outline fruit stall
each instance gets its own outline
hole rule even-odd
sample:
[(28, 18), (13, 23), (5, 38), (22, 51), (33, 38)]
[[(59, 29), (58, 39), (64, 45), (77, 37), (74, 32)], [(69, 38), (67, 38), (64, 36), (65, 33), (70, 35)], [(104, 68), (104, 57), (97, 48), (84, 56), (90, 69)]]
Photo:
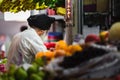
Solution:
[(6, 58), (2, 58), (0, 64), (0, 79), (3, 80), (119, 80), (120, 78), (120, 63), (119, 44), (118, 46), (119, 42), (117, 44), (113, 42), (109, 42), (109, 37), (110, 35), (113, 40), (113, 36), (115, 40), (118, 36), (112, 35), (115, 34), (112, 30), (116, 29), (116, 25), (115, 28), (111, 28), (110, 31), (111, 32), (105, 31), (103, 31), (98, 34), (100, 35), (92, 34), (87, 35), (85, 39), (84, 38), (84, 43), (82, 42), (81, 44), (80, 40), (76, 40), (76, 43), (69, 45), (63, 40), (59, 40), (53, 43), (55, 44), (51, 46), (48, 47), (48, 51), (44, 52), (40, 52), (36, 53), (35, 58), (35, 60), (30, 64), (26, 63), (20, 66), (16, 66), (15, 64), (11, 64), (8, 69), (6, 65), (7, 62), (7, 60)]
[[(0, 55), (0, 80), (120, 80), (120, 52), (119, 54), (120, 48), (120, 41), (119, 43), (120, 36), (116, 33), (120, 31), (118, 27), (119, 27), (120, 23), (117, 23), (113, 25), (109, 31), (102, 31), (98, 34), (100, 35), (92, 34), (88, 34), (85, 38), (79, 37), (81, 38), (74, 38), (71, 36), (73, 23), (72, 22), (72, 13), (70, 12), (72, 8), (70, 0), (66, 0), (69, 6), (65, 6), (65, 3), (63, 0), (13, 0), (1, 0), (0, 3), (0, 11), (3, 12), (11, 12), (16, 13), (20, 11), (33, 10), (33, 9), (40, 10), (45, 9), (47, 8), (52, 9), (53, 14), (55, 9), (56, 13), (64, 16), (66, 15), (66, 38), (64, 41), (61, 37), (61, 34), (55, 33), (57, 34), (50, 33), (48, 34), (48, 38), (50, 43), (45, 43), (45, 47), (46, 46), (48, 50), (45, 52), (40, 52), (36, 53), (34, 61), (31, 64), (25, 63), (19, 66), (12, 64), (8, 67), (7, 63), (7, 59), (4, 55)], [(65, 7), (67, 8), (67, 11), (65, 11)], [(48, 13), (51, 15), (52, 13)], [(53, 37), (54, 34), (54, 39)]]

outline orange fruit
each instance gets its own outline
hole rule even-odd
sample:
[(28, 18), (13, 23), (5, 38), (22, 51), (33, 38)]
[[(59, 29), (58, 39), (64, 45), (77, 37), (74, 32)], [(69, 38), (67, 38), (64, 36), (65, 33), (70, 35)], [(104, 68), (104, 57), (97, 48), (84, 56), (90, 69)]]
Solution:
[(59, 50), (61, 49), (53, 51), (55, 52), (55, 57), (65, 56), (66, 54), (67, 53), (63, 50)]
[(61, 40), (57, 42), (55, 48), (56, 50), (60, 49), (65, 50), (67, 50), (68, 45), (67, 44), (64, 40)]
[(82, 51), (82, 47), (80, 45), (76, 44), (77, 45), (69, 45), (68, 48), (68, 52), (72, 54), (76, 52), (77, 51)]
[(39, 52), (35, 55), (35, 59), (36, 59), (40, 58), (44, 56), (44, 52)]
[(45, 52), (44, 56), (45, 56), (49, 59), (55, 58), (54, 57), (54, 52), (48, 50), (48, 51)]

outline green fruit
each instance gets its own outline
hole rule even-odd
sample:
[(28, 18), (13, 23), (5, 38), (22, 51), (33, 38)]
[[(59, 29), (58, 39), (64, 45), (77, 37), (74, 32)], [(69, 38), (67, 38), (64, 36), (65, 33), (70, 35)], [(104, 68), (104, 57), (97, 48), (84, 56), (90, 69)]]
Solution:
[(45, 73), (43, 71), (39, 71), (37, 74), (41, 77), (43, 77), (41, 78), (45, 77)]
[(8, 76), (7, 73), (5, 73), (1, 75), (1, 79), (4, 80), (8, 80)]
[(27, 73), (23, 68), (19, 67), (15, 72), (15, 79), (18, 80), (26, 80), (27, 76), (28, 76)]
[(9, 77), (8, 80), (15, 80), (15, 78), (13, 77)]
[(31, 65), (37, 68), (38, 70), (39, 66), (37, 63), (36, 63), (34, 61)]
[(8, 73), (9, 76), (13, 76), (16, 69), (16, 66), (13, 64), (11, 64), (9, 68)]
[(44, 66), (45, 62), (43, 59), (44, 58), (38, 58), (33, 61), (38, 64), (40, 66)]
[(0, 80), (3, 80), (1, 74), (0, 76)]
[(6, 58), (2, 60), (2, 63), (7, 63), (7, 59)]
[(33, 73), (37, 73), (38, 71), (38, 67), (35, 65), (33, 65), (29, 67), (27, 71), (28, 75), (31, 75)]
[(3, 80), (1, 77), (0, 80)]
[(30, 80), (43, 80), (42, 77), (41, 77), (36, 74), (32, 74), (30, 77)]

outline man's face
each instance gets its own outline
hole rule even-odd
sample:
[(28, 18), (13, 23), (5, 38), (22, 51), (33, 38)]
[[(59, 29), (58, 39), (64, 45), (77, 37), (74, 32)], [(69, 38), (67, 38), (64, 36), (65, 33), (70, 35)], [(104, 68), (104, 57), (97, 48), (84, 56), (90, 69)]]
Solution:
[(36, 32), (39, 34), (37, 35), (42, 36), (40, 35), (44, 34), (44, 30), (40, 30)]
[(49, 31), (46, 30), (42, 30), (44, 31), (41, 31), (39, 36), (40, 36), (43, 41), (45, 41), (47, 37), (47, 32)]

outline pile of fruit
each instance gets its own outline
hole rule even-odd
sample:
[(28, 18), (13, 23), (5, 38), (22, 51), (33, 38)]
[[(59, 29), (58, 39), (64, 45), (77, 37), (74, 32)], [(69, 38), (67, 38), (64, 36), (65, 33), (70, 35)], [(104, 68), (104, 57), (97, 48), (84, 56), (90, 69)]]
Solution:
[[(44, 62), (43, 59), (39, 58), (40, 59), (36, 59), (31, 63), (33, 64), (24, 64), (20, 66), (19, 67), (13, 64), (10, 65), (9, 69), (3, 72), (0, 72), (0, 80), (44, 80), (45, 76), (46, 78), (46, 73), (48, 72), (43, 71), (42, 68), (44, 66)], [(26, 67), (27, 65), (27, 69)]]
[(99, 43), (97, 42), (101, 43), (105, 43), (108, 42), (109, 35), (109, 31), (102, 31), (98, 34), (100, 35), (92, 34), (92, 33), (87, 35), (85, 39), (85, 43), (94, 42), (95, 43)]
[(54, 49), (49, 50), (45, 52), (38, 52), (36, 55), (36, 59), (40, 58), (45, 56), (46, 57), (48, 61), (61, 56), (71, 56), (77, 51), (82, 51), (82, 47), (78, 44), (73, 45), (69, 45), (63, 40), (59, 40), (61, 41), (56, 42), (55, 47)]
[(6, 72), (6, 68), (7, 58), (3, 58), (5, 59), (1, 59), (0, 62), (0, 72)]

